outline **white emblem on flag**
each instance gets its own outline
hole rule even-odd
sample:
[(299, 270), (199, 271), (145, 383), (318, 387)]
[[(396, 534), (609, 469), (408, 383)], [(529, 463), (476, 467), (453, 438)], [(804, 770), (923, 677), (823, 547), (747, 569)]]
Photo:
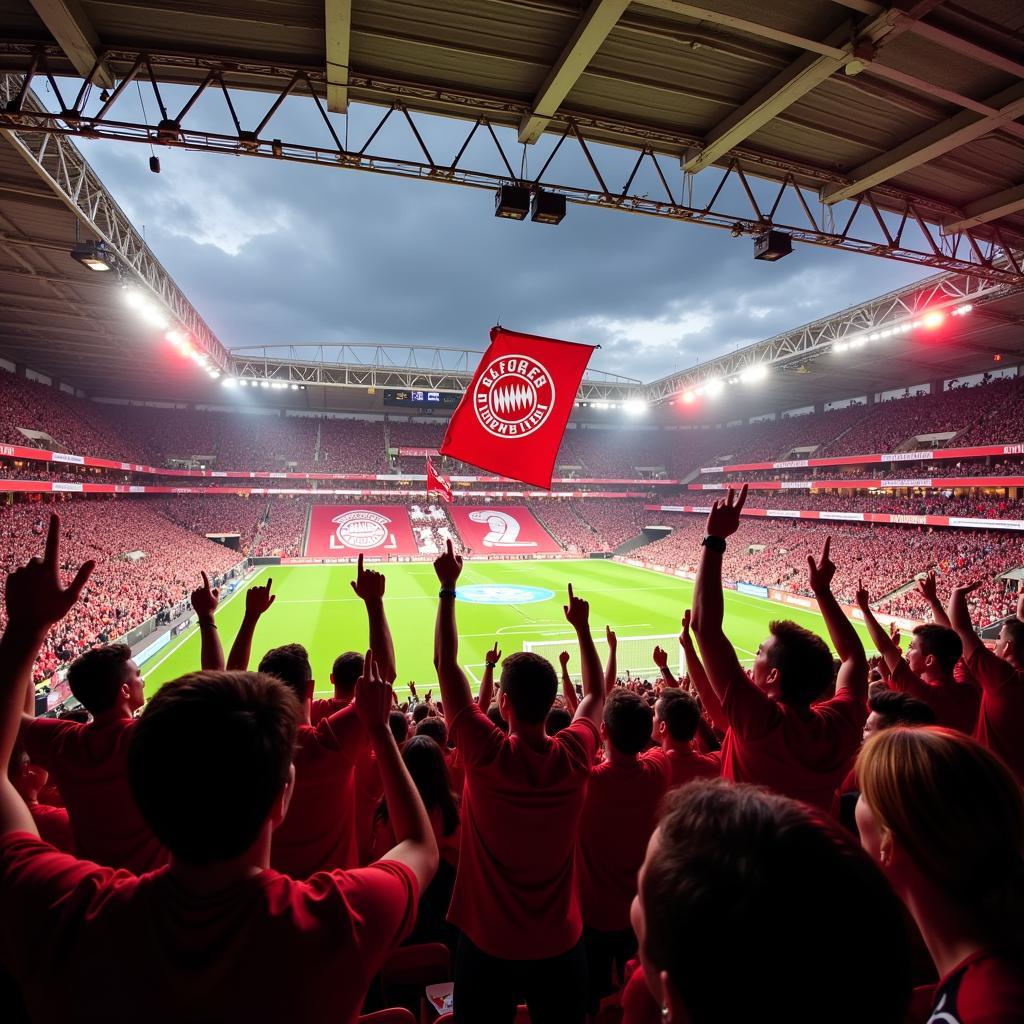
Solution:
[(554, 405), (555, 397), (554, 385), (545, 367), (530, 356), (512, 355), (493, 360), (480, 375), (473, 390), (472, 403), (478, 421), (492, 436), (504, 438), (519, 438), (534, 433), (546, 421)]

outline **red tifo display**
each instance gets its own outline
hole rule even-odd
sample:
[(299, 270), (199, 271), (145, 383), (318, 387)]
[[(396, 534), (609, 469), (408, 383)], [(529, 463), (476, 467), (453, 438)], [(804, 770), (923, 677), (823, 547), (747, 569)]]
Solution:
[(415, 556), (418, 552), (407, 509), (401, 506), (389, 505), (313, 505), (304, 555), (308, 557), (337, 558), (354, 558), (361, 554), (375, 556), (406, 555)]
[(528, 509), (522, 506), (480, 506), (454, 505), (448, 510), (466, 548), (474, 553), (496, 555), (507, 554), (556, 553), (562, 549), (543, 528)]
[(538, 487), (550, 488), (554, 465), (580, 383), (594, 347), (529, 335), (518, 334), (496, 327), (491, 330), (491, 345), (483, 356), (470, 385), (451, 418), (439, 453)]

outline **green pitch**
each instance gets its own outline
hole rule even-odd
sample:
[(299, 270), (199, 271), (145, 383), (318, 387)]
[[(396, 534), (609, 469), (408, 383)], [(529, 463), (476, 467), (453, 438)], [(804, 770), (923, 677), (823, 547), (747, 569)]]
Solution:
[[(461, 662), (475, 679), (481, 675), (485, 652), (496, 640), (504, 655), (522, 649), (523, 640), (562, 640), (575, 636), (562, 614), (566, 582), (572, 582), (576, 593), (590, 602), (591, 622), (596, 636), (609, 623), (621, 637), (678, 633), (681, 614), (690, 605), (692, 582), (602, 560), (561, 561), (467, 563), (460, 580), (460, 591), (465, 587), (527, 587), (554, 592), (551, 598), (532, 592), (528, 603), (490, 604), (457, 601)], [(330, 693), (329, 670), (335, 656), (346, 649), (365, 650), (368, 638), (364, 607), (349, 586), (355, 566), (280, 566), (261, 569), (250, 582), (263, 583), (272, 576), (276, 601), (258, 625), (253, 645), (252, 669), (267, 649), (290, 642), (304, 643), (310, 654), (318, 694)], [(398, 671), (397, 691), (404, 695), (409, 679), (418, 682), (420, 694), (435, 684), (432, 650), (438, 583), (430, 563), (382, 566), (387, 578), (386, 606), (395, 642)], [(726, 629), (741, 659), (749, 664), (772, 618), (791, 618), (828, 639), (822, 619), (817, 614), (726, 591)], [(149, 696), (163, 683), (200, 667), (199, 637), (194, 627), (141, 665)], [(242, 589), (224, 600), (216, 617), (225, 652), (229, 650), (245, 609)], [(506, 595), (484, 590), (482, 597), (502, 599)]]

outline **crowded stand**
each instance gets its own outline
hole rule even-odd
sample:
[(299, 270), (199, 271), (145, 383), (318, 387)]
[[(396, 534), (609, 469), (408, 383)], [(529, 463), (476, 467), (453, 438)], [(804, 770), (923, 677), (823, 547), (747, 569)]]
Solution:
[(267, 505), (266, 518), (260, 529), (257, 541), (250, 553), (255, 556), (295, 556), (301, 553), (302, 541), (305, 532), (309, 509), (309, 502), (296, 499), (278, 497)]
[(166, 497), (135, 499), (143, 502), (152, 510), (196, 534), (232, 537), (237, 534), (239, 549), (243, 554), (253, 552), (257, 535), (261, 527), (269, 519), (267, 498), (258, 496), (218, 495), (178, 495)]

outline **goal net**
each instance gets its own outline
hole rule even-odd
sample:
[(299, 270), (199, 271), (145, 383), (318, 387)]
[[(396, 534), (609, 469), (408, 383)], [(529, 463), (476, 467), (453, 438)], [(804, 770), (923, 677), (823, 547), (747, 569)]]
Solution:
[[(617, 675), (624, 679), (628, 670), (631, 677), (654, 681), (660, 678), (660, 670), (654, 665), (652, 654), (656, 645), (661, 647), (668, 653), (668, 666), (678, 678), (685, 670), (685, 662), (677, 634), (622, 637), (617, 637)], [(581, 681), (581, 666), (578, 640), (574, 637), (560, 640), (523, 641), (523, 650), (536, 653), (546, 658), (559, 670), (559, 655), (562, 650), (569, 652), (568, 674), (574, 682)], [(593, 638), (603, 666), (607, 661), (609, 650), (607, 641), (603, 633)]]

